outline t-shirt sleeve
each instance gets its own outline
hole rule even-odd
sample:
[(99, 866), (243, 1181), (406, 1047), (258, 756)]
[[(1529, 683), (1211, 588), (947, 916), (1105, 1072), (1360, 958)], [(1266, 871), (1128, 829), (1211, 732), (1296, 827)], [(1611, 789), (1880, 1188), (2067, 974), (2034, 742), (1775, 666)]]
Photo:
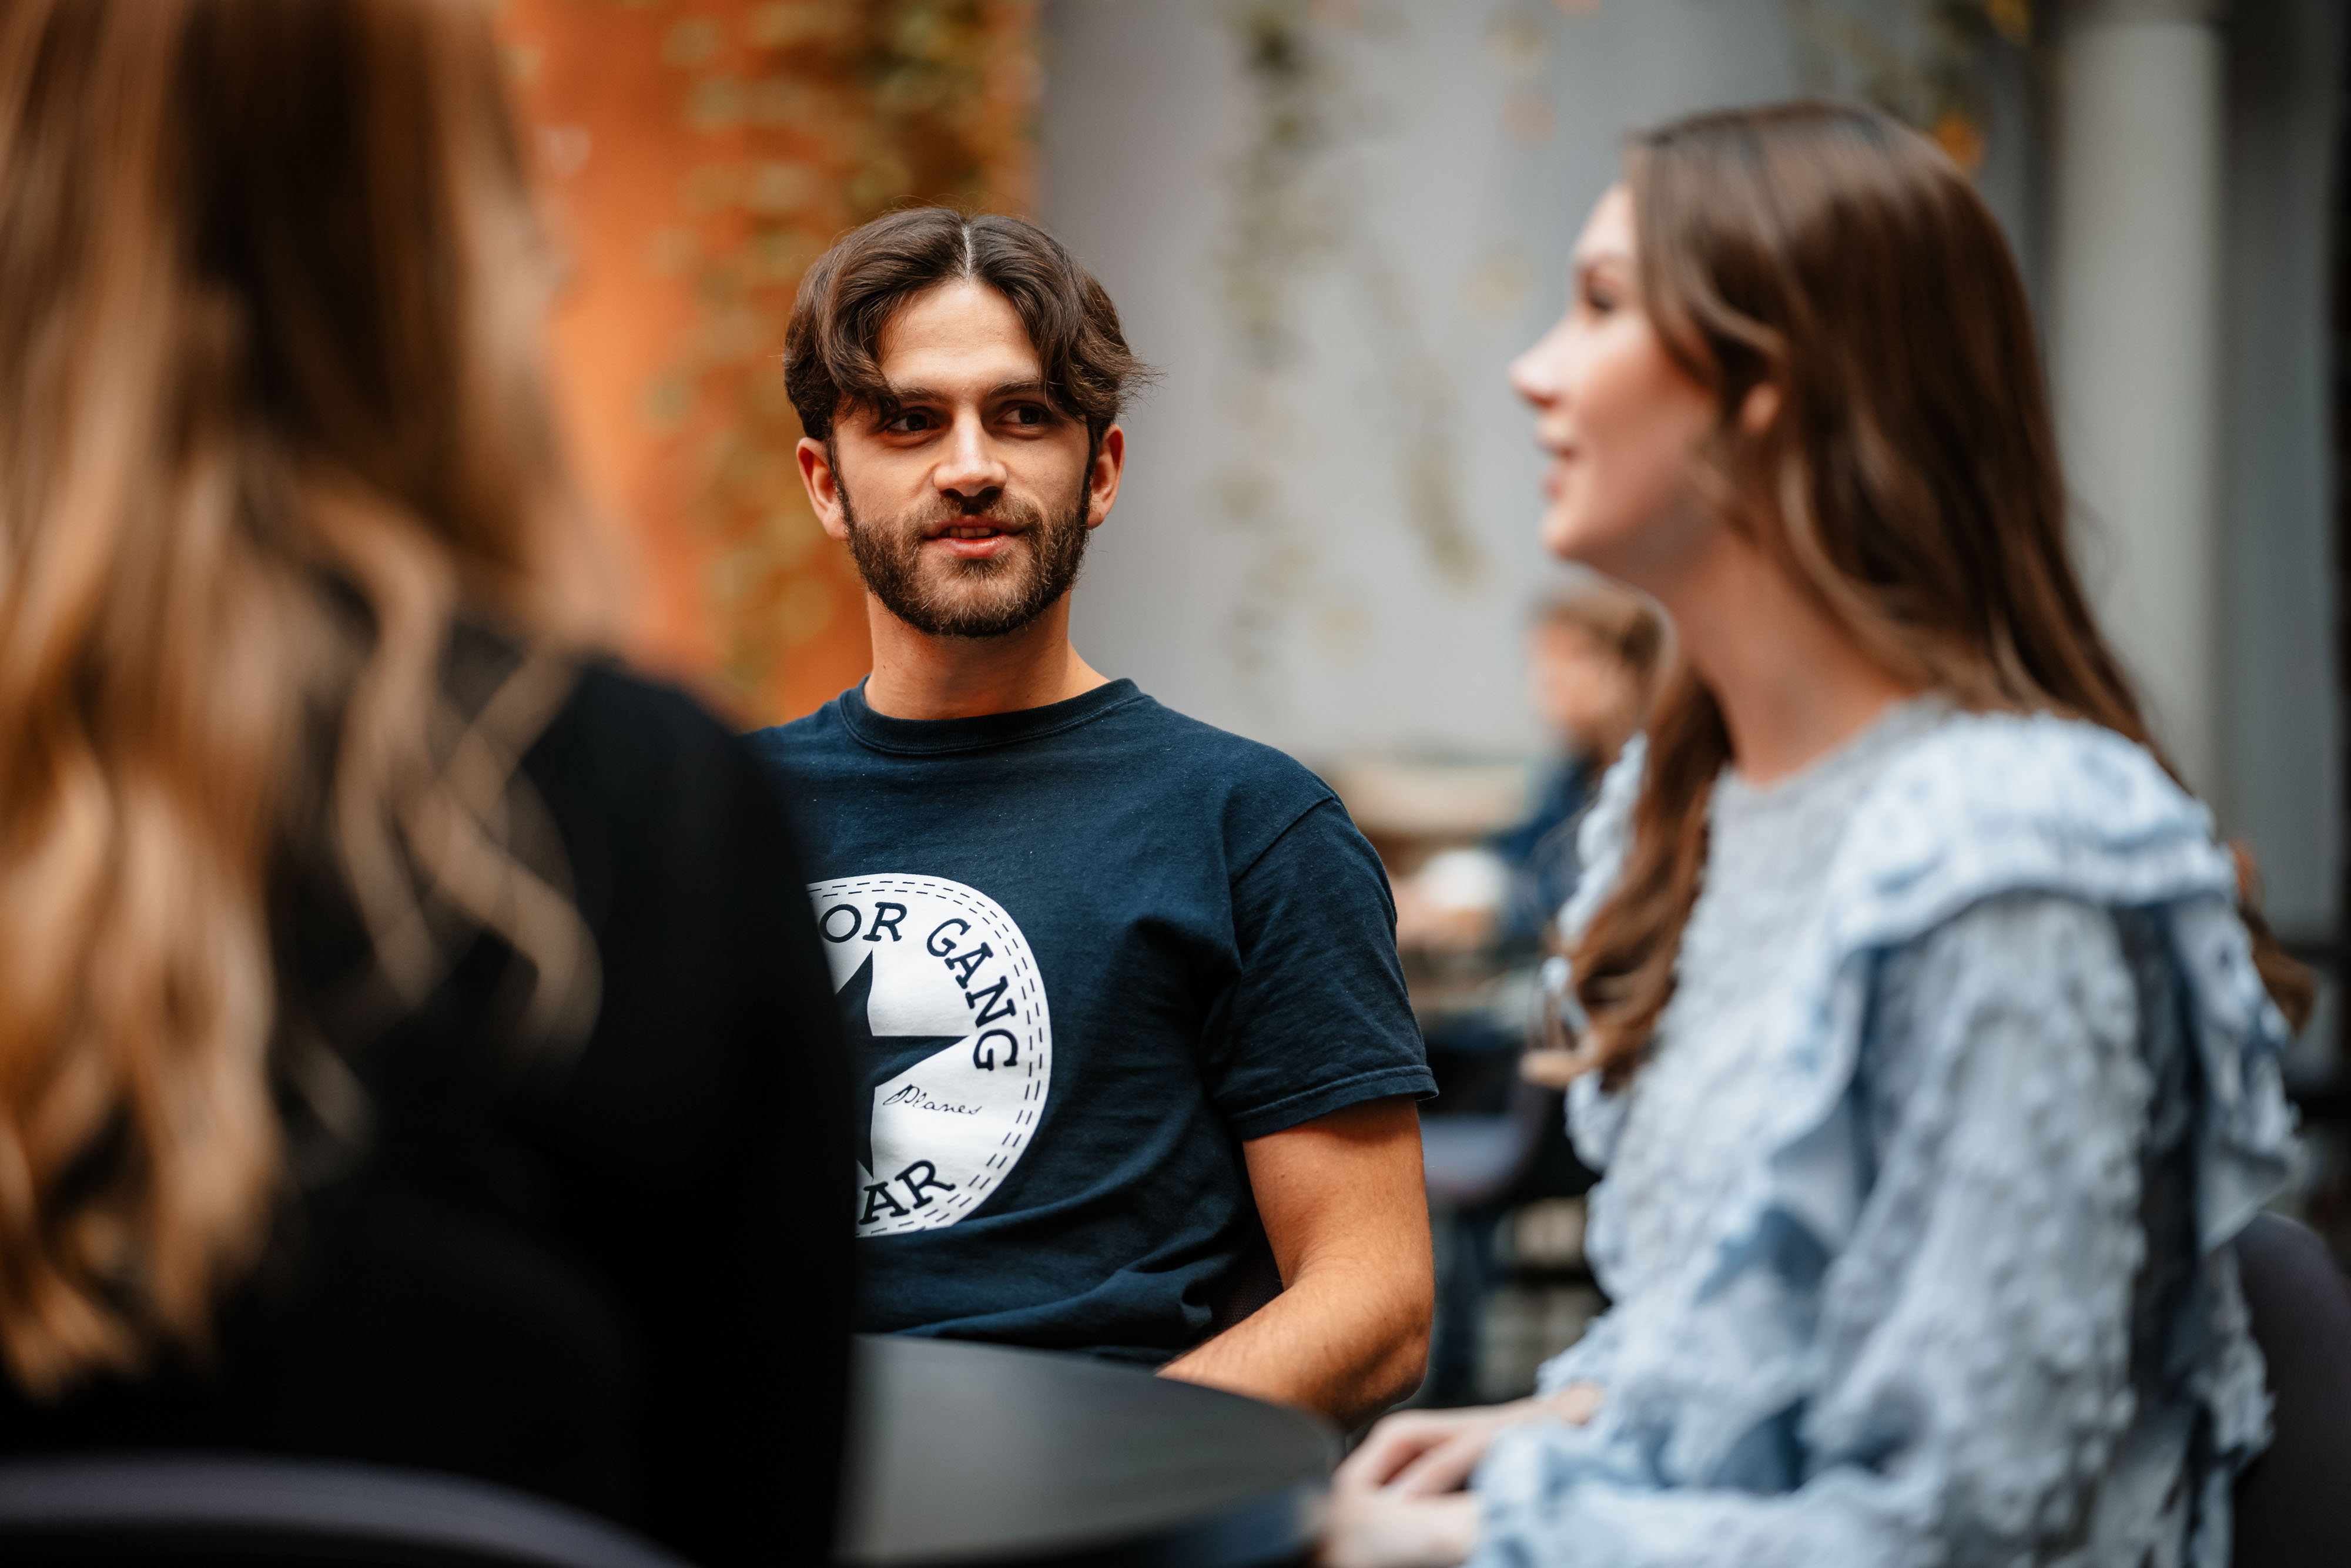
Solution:
[(1235, 878), (1232, 892), (1239, 974), (1218, 999), (1205, 1033), (1204, 1061), (1209, 1095), (1229, 1125), (1244, 1139), (1268, 1135), (1367, 1100), (1400, 1095), (1428, 1098), (1436, 1092), (1396, 955), (1394, 912), (1383, 867), (1336, 800), (1327, 798), (1303, 813)]

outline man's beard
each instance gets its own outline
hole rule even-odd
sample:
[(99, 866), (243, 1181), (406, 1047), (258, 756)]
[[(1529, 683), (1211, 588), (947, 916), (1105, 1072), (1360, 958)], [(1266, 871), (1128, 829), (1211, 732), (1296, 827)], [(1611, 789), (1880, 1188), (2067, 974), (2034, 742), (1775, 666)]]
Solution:
[[(1079, 494), (1070, 509), (1057, 517), (1004, 492), (960, 507), (943, 498), (916, 516), (872, 525), (859, 520), (845, 483), (839, 489), (852, 552), (865, 586), (896, 618), (927, 635), (978, 639), (1004, 636), (1026, 627), (1070, 591), (1078, 577), (1091, 533), (1085, 525), (1090, 496), (1081, 476)], [(924, 579), (925, 548), (932, 527), (960, 517), (987, 518), (1019, 530), (1013, 547), (990, 559), (967, 561), (939, 552), (932, 559), (930, 580)]]

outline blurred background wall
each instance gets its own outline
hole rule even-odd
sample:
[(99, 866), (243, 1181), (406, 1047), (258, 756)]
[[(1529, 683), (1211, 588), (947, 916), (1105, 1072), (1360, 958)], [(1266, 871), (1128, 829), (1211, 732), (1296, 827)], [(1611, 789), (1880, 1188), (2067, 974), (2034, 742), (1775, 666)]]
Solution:
[[(1045, 13), (1050, 66), (1041, 131), (1044, 217), (1101, 272), (1166, 383), (1136, 417), (1129, 486), (1077, 611), (1081, 639), (1180, 707), (1315, 757), (1412, 749), (1510, 755), (1538, 744), (1517, 681), (1525, 608), (1550, 572), (1532, 529), (1539, 468), (1527, 419), (1503, 382), (1507, 361), (1555, 320), (1565, 301), (1565, 256), (1590, 205), (1613, 180), (1623, 131), (1694, 110), (1844, 86), (1843, 15), (1795, 16), (1780, 0), (1461, 5), (1259, 0), (1233, 5), (1054, 0)], [(2029, 193), (2004, 120), (1995, 161), (1971, 122), (1966, 146), (2003, 210), (2030, 225)]]

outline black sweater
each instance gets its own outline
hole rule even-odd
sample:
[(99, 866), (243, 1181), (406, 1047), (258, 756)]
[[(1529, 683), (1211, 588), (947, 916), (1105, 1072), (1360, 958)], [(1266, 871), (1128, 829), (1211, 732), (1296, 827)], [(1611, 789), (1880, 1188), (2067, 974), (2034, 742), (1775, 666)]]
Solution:
[[(821, 1560), (828, 1555), (844, 1403), (851, 1283), (846, 1101), (831, 993), (788, 823), (733, 737), (683, 695), (592, 666), (522, 764), (557, 827), (601, 967), (601, 1006), (578, 1053), (520, 1059), (496, 1021), (512, 1014), (507, 947), (480, 938), (424, 1005), (346, 1057), (364, 1085), (375, 1125), (354, 1168), (305, 1181), (287, 1205), (267, 1260), (224, 1310), (212, 1363), (86, 1387), (59, 1405), (34, 1405), (0, 1380), (0, 1450), (221, 1448), (354, 1458), (470, 1474), (559, 1498), (636, 1526), (702, 1563)], [(357, 924), (317, 876), (283, 878), (273, 900), (283, 989), (326, 988), (350, 957)]]

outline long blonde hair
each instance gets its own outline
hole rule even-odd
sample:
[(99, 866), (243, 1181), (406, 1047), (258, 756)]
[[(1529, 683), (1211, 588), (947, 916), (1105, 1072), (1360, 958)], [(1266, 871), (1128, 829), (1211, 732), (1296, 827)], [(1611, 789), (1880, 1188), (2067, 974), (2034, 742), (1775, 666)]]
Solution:
[[(2067, 552), (2065, 489), (2026, 295), (1996, 222), (1959, 170), (1933, 144), (1871, 110), (1839, 105), (1797, 104), (1698, 115), (1633, 139), (1626, 156), (1644, 304), (1668, 354), (1717, 395), (1718, 423), (1698, 476), (1730, 525), (1749, 529), (1884, 668), (1972, 710), (2046, 711), (2089, 720), (2156, 749), (2129, 682), (2097, 627)], [(1585, 1057), (1613, 1087), (1632, 1074), (1672, 993), (1680, 936), (1700, 890), (1711, 787), (1729, 756), (1729, 739), (1713, 696), (1684, 664), (1673, 669), (1653, 717), (1631, 848), (1617, 884), (1583, 931), (1572, 962), (1578, 998), (1591, 1021)], [(2263, 978), (2291, 1020), (2309, 1012), (2311, 979), (2272, 938), (2248, 897), (2243, 907)], [(1738, 414), (1752, 387), (1778, 388), (1782, 412), (1760, 444), (1744, 434)]]
[[(0, 1359), (25, 1391), (50, 1397), (97, 1372), (137, 1374), (162, 1349), (202, 1353), (218, 1299), (261, 1251), (285, 1172), (277, 1096), (290, 1080), (268, 892), (292, 839), (322, 838), (371, 938), (377, 989), (411, 1006), (438, 980), (454, 923), (501, 935), (535, 967), (542, 1009), (573, 1009), (594, 956), (559, 884), (512, 854), (505, 790), (516, 757), (569, 689), (568, 663), (541, 653), (587, 633), (597, 595), (541, 381), (538, 336), (551, 273), (486, 17), (467, 0), (14, 0), (0, 10)], [(469, 712), (452, 708), (442, 671), (455, 618), (493, 622), (527, 653), (496, 695)], [(290, 1071), (296, 1094), (335, 1074), (316, 1061)]]

